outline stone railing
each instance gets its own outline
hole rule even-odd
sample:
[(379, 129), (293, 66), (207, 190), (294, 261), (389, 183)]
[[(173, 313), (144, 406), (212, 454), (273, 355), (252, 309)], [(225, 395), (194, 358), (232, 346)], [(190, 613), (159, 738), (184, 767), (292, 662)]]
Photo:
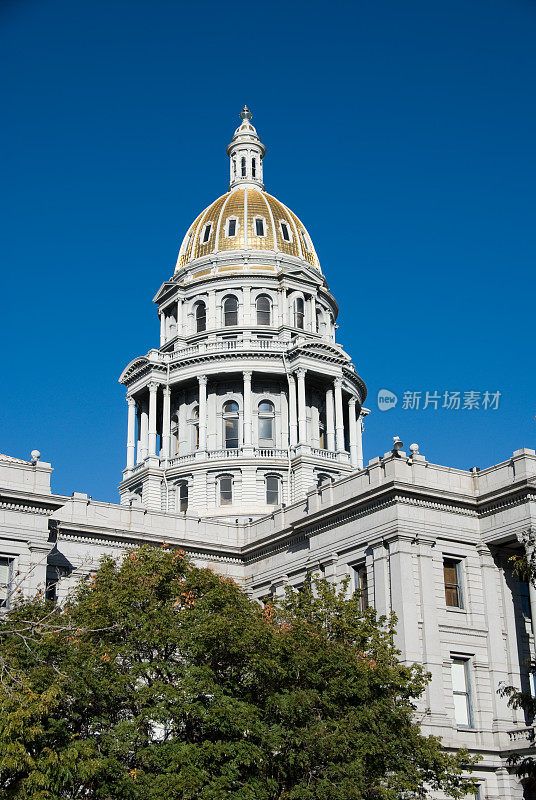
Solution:
[[(237, 448), (221, 448), (216, 450), (202, 451), (197, 451), (173, 457), (167, 460), (167, 468), (171, 468), (197, 461), (214, 461), (221, 460), (226, 461), (235, 459), (253, 457), (257, 459), (274, 459), (279, 460), (288, 459), (289, 452), (286, 448), (244, 447)], [(317, 458), (332, 461), (345, 461), (348, 457), (348, 453), (339, 453), (317, 448), (308, 448), (308, 453)], [(145, 468), (146, 462), (138, 463), (130, 472), (131, 476)], [(297, 453), (295, 448), (291, 448), (290, 457), (294, 457)], [(160, 466), (164, 466), (165, 462), (162, 458)]]
[(339, 460), (339, 454), (336, 452), (323, 449), (315, 448), (311, 448), (311, 455), (322, 458), (327, 460), (331, 460), (335, 461)]
[(239, 339), (235, 339), (211, 341), (204, 341), (191, 345), (177, 349), (171, 354), (171, 361), (181, 360), (200, 355), (208, 354), (223, 353), (231, 351), (238, 351), (242, 352), (259, 351), (286, 352), (293, 343), (272, 339), (252, 339), (243, 338)]

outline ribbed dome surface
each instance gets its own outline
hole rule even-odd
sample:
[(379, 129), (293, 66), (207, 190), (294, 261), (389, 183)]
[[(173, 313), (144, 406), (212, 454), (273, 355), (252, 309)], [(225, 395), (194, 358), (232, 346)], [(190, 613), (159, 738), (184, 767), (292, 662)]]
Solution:
[(197, 217), (184, 238), (177, 263), (178, 270), (198, 258), (220, 252), (243, 250), (279, 252), (302, 259), (320, 272), (320, 264), (309, 234), (297, 216), (281, 202), (261, 189), (253, 185), (239, 187), (218, 198)]

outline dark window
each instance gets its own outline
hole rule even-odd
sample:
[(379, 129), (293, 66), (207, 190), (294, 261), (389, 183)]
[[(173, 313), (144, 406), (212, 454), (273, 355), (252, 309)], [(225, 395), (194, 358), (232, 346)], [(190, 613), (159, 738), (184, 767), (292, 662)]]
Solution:
[(188, 483), (185, 481), (181, 481), (178, 485), (179, 507), (179, 512), (186, 512), (188, 508)]
[(326, 449), (326, 420), (325, 413), (323, 410), (319, 412), (319, 447), (322, 449)]
[(236, 159), (233, 159), (233, 175), (236, 177), (237, 172), (236, 167)]
[(258, 296), (256, 302), (257, 322), (258, 325), (264, 325), (269, 326), (271, 323), (271, 304), (270, 299), (266, 296)]
[(204, 228), (202, 242), (206, 244), (209, 240), (211, 232), (211, 224), (209, 223), (210, 224), (206, 224)]
[(224, 314), (224, 326), (234, 326), (238, 324), (238, 302), (235, 296), (230, 296), (225, 299), (223, 304)]
[(224, 443), (225, 449), (234, 449), (238, 448), (239, 432), (239, 409), (238, 404), (234, 401), (227, 401), (223, 407), (223, 423)]
[(206, 308), (205, 303), (202, 301), (196, 304), (195, 308), (196, 332), (202, 332), (206, 330)]
[(302, 230), (300, 231), (301, 235), (303, 244), (305, 251), (309, 252), (310, 248), (308, 238), (306, 232)]
[(196, 451), (199, 447), (199, 407), (195, 406), (192, 411), (192, 416), (193, 424), (192, 422), (193, 432), (193, 447)]
[(522, 612), (525, 617), (529, 619), (531, 618), (530, 600), (529, 587), (529, 583), (524, 580), (519, 580), (519, 586)]
[(228, 505), (232, 504), (233, 499), (232, 494), (232, 476), (225, 475), (227, 476), (221, 476), (219, 481), (219, 485), (220, 505)]
[(264, 227), (264, 220), (261, 218), (256, 217), (258, 218), (255, 218), (255, 227), (256, 235), (262, 238), (265, 234)]
[(245, 157), (242, 157), (241, 162), (241, 175), (242, 177), (246, 177), (246, 161)]
[(304, 329), (304, 300), (301, 298), (296, 298), (295, 303), (295, 327), (299, 329)]
[(289, 229), (287, 223), (283, 222), (281, 222), (281, 229), (282, 235), (284, 240), (288, 242), (290, 239)]
[(444, 582), (445, 590), (445, 596), (446, 606), (462, 608), (462, 602), (460, 580), (460, 562), (446, 557), (443, 561)]
[(229, 219), (228, 224), (228, 237), (234, 237), (236, 234), (236, 219)]
[(254, 157), (252, 160), (252, 177), (255, 178), (256, 176), (256, 160)]
[(278, 476), (266, 476), (266, 503), (269, 505), (278, 505), (280, 501), (279, 497), (280, 491), (280, 480)]
[(367, 568), (365, 564), (363, 564), (355, 568), (355, 587), (360, 593), (359, 602), (360, 610), (363, 611), (368, 607), (368, 579)]

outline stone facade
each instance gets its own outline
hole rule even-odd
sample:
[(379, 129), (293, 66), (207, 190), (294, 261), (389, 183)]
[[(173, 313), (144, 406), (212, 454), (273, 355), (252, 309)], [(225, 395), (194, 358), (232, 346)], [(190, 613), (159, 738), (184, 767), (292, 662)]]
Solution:
[[(195, 562), (234, 578), (256, 599), (279, 594), (287, 586), (298, 588), (312, 571), (336, 581), (350, 575), (352, 587), (362, 588), (364, 601), (383, 614), (394, 610), (398, 618), (398, 643), (403, 661), (423, 663), (433, 678), (417, 711), (424, 730), (441, 736), (447, 748), (465, 747), (483, 757), (477, 769), (483, 800), (521, 800), (525, 790), (508, 769), (508, 754), (531, 749), (532, 724), (510, 708), (497, 692), (502, 681), (531, 689), (526, 660), (533, 653), (536, 598), (533, 589), (513, 576), (510, 559), (536, 529), (536, 452), (527, 448), (489, 469), (465, 471), (429, 463), (414, 447), (409, 456), (397, 447), (363, 466), (361, 440), (366, 390), (348, 357), (334, 341), (337, 306), (328, 289), (306, 230), (288, 208), (263, 193), (262, 162), (265, 152), (246, 111), (228, 150), (231, 167), (231, 190), (199, 215), (184, 240), (174, 276), (156, 294), (161, 323), (161, 346), (129, 364), (120, 378), (128, 390), (127, 464), (120, 487), (121, 504), (98, 502), (81, 493), (66, 498), (50, 492), (51, 467), (34, 454), (29, 462), (0, 455), (0, 588), (3, 606), (7, 608), (18, 590), (30, 594), (40, 587), (61, 602), (77, 577), (93, 570), (102, 554), (118, 554), (145, 541), (184, 548)], [(260, 200), (265, 203), (263, 238), (247, 239), (256, 229)], [(243, 231), (240, 246), (225, 241), (232, 232)]]

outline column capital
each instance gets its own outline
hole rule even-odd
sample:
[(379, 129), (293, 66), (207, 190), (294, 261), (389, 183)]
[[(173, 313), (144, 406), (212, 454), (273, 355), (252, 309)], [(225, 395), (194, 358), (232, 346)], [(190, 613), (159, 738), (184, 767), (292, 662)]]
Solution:
[(134, 407), (136, 406), (136, 402), (134, 398), (130, 395), (127, 395), (126, 397), (126, 401), (129, 406), (130, 407)]
[(355, 397), (350, 397), (349, 401), (348, 401), (350, 406), (354, 406), (355, 407), (357, 400), (357, 398)]
[(304, 368), (300, 367), (294, 371), (294, 375), (295, 375), (299, 378), (304, 378), (307, 372), (308, 371)]
[(335, 387), (338, 388), (342, 388), (342, 384), (343, 382), (342, 377), (336, 377), (333, 382)]
[(157, 392), (160, 385), (160, 384), (154, 381), (150, 381), (152, 382), (149, 382), (148, 387), (150, 393), (155, 393)]
[(243, 374), (243, 380), (246, 381), (251, 381), (252, 375), (253, 374), (252, 371), (244, 371)]
[(206, 386), (207, 384), (208, 379), (206, 375), (199, 375), (198, 378), (199, 385), (203, 385)]
[(171, 387), (167, 385), (163, 386), (163, 392), (166, 397), (169, 397), (171, 394)]

